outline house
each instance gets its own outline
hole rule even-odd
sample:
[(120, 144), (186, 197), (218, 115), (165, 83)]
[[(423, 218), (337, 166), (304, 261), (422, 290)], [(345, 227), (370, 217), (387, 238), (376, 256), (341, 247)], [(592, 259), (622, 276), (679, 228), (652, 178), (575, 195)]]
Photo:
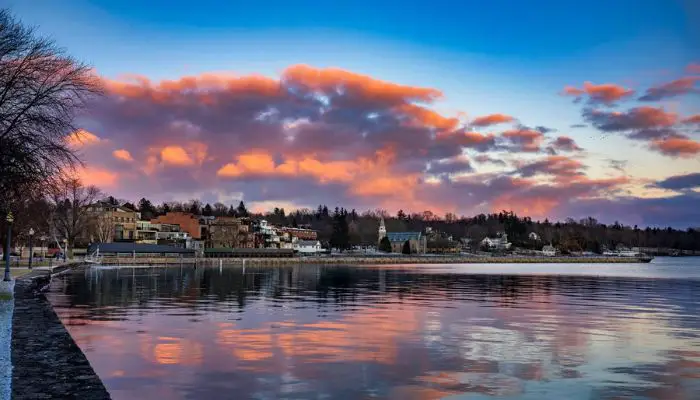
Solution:
[(89, 236), (90, 242), (132, 241), (136, 240), (136, 223), (138, 219), (138, 215), (135, 211), (128, 208), (105, 201), (100, 201), (87, 206), (87, 211), (90, 218)]
[(294, 251), (303, 254), (317, 254), (323, 252), (323, 249), (319, 240), (298, 240), (294, 242), (293, 247)]
[(281, 227), (277, 229), (281, 232), (287, 233), (291, 236), (301, 240), (317, 240), (318, 236), (317, 231), (310, 229), (299, 228), (287, 227)]
[(199, 218), (190, 213), (180, 212), (169, 212), (164, 215), (159, 216), (156, 218), (151, 220), (152, 223), (157, 224), (179, 225), (181, 231), (186, 232), (190, 235), (190, 237), (196, 240), (202, 239), (202, 229)]
[(254, 236), (250, 233), (248, 224), (240, 218), (230, 217), (217, 217), (207, 221), (207, 235), (205, 239), (206, 248), (250, 248), (254, 247)]
[(552, 257), (556, 255), (556, 248), (551, 245), (544, 245), (542, 249), (542, 253), (545, 257), (546, 256)]
[(381, 248), (380, 244), (383, 238), (387, 237), (391, 245), (391, 253), (402, 253), (405, 243), (408, 241), (411, 252), (417, 254), (425, 254), (427, 251), (427, 237), (420, 232), (387, 232), (384, 219), (381, 217), (378, 233), (378, 247)]
[(499, 233), (496, 237), (487, 237), (483, 239), (480, 243), (482, 247), (486, 247), (491, 250), (506, 250), (510, 248), (511, 244), (507, 238), (507, 234), (503, 233)]
[(535, 232), (530, 232), (528, 236), (529, 240), (534, 241), (540, 241), (540, 236)]

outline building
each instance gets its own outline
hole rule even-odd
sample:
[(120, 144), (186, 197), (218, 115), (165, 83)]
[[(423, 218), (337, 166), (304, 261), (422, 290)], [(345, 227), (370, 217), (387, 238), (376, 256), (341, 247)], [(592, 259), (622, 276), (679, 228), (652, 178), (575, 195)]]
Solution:
[(303, 254), (317, 254), (323, 252), (323, 249), (319, 240), (298, 240), (293, 243), (293, 248), (295, 252)]
[(205, 242), (206, 248), (254, 248), (254, 235), (249, 231), (249, 227), (247, 223), (241, 219), (233, 217), (217, 217), (207, 221), (207, 236)]
[(381, 217), (378, 233), (378, 247), (384, 237), (388, 238), (391, 245), (392, 253), (402, 253), (405, 243), (408, 242), (412, 253), (423, 254), (427, 252), (427, 237), (420, 232), (387, 232), (384, 219)]
[(156, 218), (151, 220), (151, 223), (156, 224), (162, 224), (177, 225), (180, 227), (180, 231), (187, 232), (192, 239), (197, 240), (202, 239), (202, 227), (200, 224), (200, 219), (196, 216), (190, 213), (180, 212), (169, 212), (164, 215), (159, 216)]
[(318, 235), (317, 231), (310, 229), (299, 228), (287, 227), (281, 227), (277, 229), (281, 232), (287, 233), (291, 236), (301, 240), (318, 240)]
[(551, 245), (544, 245), (542, 249), (542, 253), (545, 257), (546, 256), (552, 257), (556, 255), (556, 248), (555, 248)]
[(114, 241), (135, 241), (137, 237), (136, 233), (137, 229), (136, 223), (138, 219), (138, 215), (134, 210), (104, 201), (100, 201), (87, 206), (87, 211), (90, 217), (89, 238), (89, 242), (97, 242), (106, 243)]
[(529, 240), (534, 241), (540, 241), (540, 236), (535, 232), (530, 232), (528, 236)]
[(510, 249), (511, 245), (507, 238), (507, 234), (503, 233), (499, 233), (496, 237), (487, 237), (483, 239), (480, 243), (482, 247), (486, 247), (490, 250), (506, 250)]

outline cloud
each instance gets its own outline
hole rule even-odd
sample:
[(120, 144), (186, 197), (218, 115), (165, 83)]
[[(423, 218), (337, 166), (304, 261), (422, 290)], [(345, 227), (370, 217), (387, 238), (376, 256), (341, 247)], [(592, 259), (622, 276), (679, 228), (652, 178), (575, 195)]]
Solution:
[[(283, 70), (278, 78), (224, 73), (198, 75), (156, 82), (138, 75), (105, 81), (106, 95), (96, 100), (78, 123), (100, 140), (97, 146), (84, 146), (86, 162), (92, 168), (90, 179), (119, 197), (136, 199), (146, 195), (154, 201), (196, 198), (211, 202), (223, 197), (263, 205), (275, 201), (302, 206), (342, 205), (350, 208), (448, 212), (468, 215), (507, 208), (544, 217), (582, 216), (580, 203), (616, 197), (629, 181), (625, 176), (607, 179), (594, 176), (596, 168), (587, 168), (581, 153), (574, 158), (556, 155), (539, 159), (545, 145), (555, 152), (580, 151), (579, 145), (567, 136), (548, 138), (547, 120), (534, 128), (515, 125), (501, 133), (483, 132), (456, 112), (457, 117), (438, 112), (434, 105), (444, 96), (438, 89), (398, 84), (335, 68), (293, 66)], [(597, 124), (629, 136), (635, 133), (650, 146), (652, 141), (684, 138), (676, 120), (670, 125), (648, 111), (628, 111), (621, 113), (589, 112)], [(500, 121), (517, 124), (517, 118), (494, 114), (476, 118), (486, 128)], [(670, 143), (664, 143), (663, 151), (683, 151), (669, 149)], [(661, 109), (663, 115), (676, 116)]]
[(690, 125), (694, 124), (696, 125), (700, 125), (700, 114), (696, 114), (696, 115), (691, 116), (684, 119), (682, 121), (683, 124)]
[(488, 163), (501, 166), (506, 166), (506, 162), (501, 159), (491, 157), (485, 154), (479, 154), (474, 157), (474, 161), (478, 162), (483, 164)]
[(83, 129), (79, 129), (66, 137), (66, 141), (68, 145), (74, 148), (79, 148), (88, 146), (99, 143), (101, 142), (101, 138), (94, 134)]
[(475, 171), (469, 159), (465, 156), (459, 156), (453, 158), (431, 162), (426, 172), (433, 175), (445, 175), (471, 172)]
[(544, 159), (522, 165), (517, 169), (516, 173), (525, 178), (532, 177), (538, 175), (550, 175), (559, 178), (571, 178), (583, 175), (584, 164), (580, 161), (564, 156), (549, 156)]
[(510, 123), (516, 120), (511, 116), (503, 114), (490, 114), (475, 118), (471, 123), (471, 125), (479, 127), (483, 127), (488, 126), (505, 123)]
[(124, 161), (131, 162), (134, 160), (129, 151), (122, 149), (118, 149), (113, 151), (113, 156), (117, 159)]
[(695, 141), (687, 137), (680, 135), (681, 136), (671, 137), (653, 140), (650, 145), (652, 149), (656, 150), (665, 155), (684, 158), (692, 158), (700, 154), (700, 142)]
[(571, 152), (582, 151), (583, 149), (577, 145), (575, 141), (571, 138), (567, 136), (558, 136), (555, 140), (551, 141), (549, 145), (555, 150)]
[(661, 107), (642, 106), (631, 109), (625, 112), (619, 112), (615, 111), (611, 112), (587, 108), (583, 112), (584, 119), (598, 129), (605, 132), (616, 132), (640, 129), (647, 129), (673, 126), (678, 120), (678, 114), (667, 112)]
[(691, 93), (700, 93), (700, 89), (696, 88), (696, 83), (700, 78), (698, 77), (689, 76), (647, 89), (644, 95), (639, 98), (639, 101), (647, 102), (658, 101), (683, 95)]
[(566, 86), (563, 91), (562, 94), (566, 96), (575, 96), (579, 101), (582, 96), (587, 95), (589, 104), (601, 104), (610, 106), (623, 99), (630, 97), (635, 93), (634, 90), (628, 89), (616, 84), (609, 83), (596, 85), (590, 82), (585, 82), (582, 89), (576, 88), (577, 87)]
[(569, 126), (571, 127), (569, 128), (585, 128), (588, 126), (585, 124), (573, 124)]
[(163, 162), (163, 163), (174, 166), (190, 166), (194, 165), (194, 160), (190, 156), (181, 146), (174, 145), (170, 145), (165, 147), (160, 150), (160, 156)]
[(683, 191), (687, 190), (700, 188), (700, 173), (691, 173), (689, 174), (672, 176), (657, 182), (654, 186), (664, 189), (679, 191)]
[(625, 174), (627, 173), (626, 170), (628, 164), (628, 160), (620, 160), (611, 159), (607, 160), (609, 167), (622, 173)]
[(700, 63), (692, 63), (688, 65), (686, 69), (688, 73), (691, 73), (700, 74)]
[(506, 131), (502, 133), (502, 137), (504, 138), (514, 146), (511, 149), (522, 152), (539, 152), (541, 144), (544, 138), (544, 134), (536, 130), (524, 128), (522, 129), (515, 129)]

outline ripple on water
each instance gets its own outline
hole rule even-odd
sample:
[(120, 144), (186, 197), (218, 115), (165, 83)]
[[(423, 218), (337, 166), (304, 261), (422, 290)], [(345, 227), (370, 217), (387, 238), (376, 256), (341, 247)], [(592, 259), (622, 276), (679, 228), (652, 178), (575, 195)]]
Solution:
[(657, 260), (646, 266), (565, 265), (521, 266), (416, 266), (396, 268), (296, 266), (273, 268), (212, 268), (92, 269), (55, 278), (48, 296), (77, 343), (87, 352), (88, 358), (115, 399), (211, 398), (298, 398), (491, 398), (495, 396), (528, 399), (557, 398), (583, 399), (604, 398), (693, 399), (700, 390), (700, 295), (700, 274), (671, 260)]

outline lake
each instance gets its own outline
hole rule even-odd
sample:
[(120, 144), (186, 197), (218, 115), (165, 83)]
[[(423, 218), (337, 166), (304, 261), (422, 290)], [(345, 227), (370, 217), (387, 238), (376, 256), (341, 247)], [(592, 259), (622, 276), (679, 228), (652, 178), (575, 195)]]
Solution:
[(362, 267), (325, 266), (251, 267), (90, 268), (55, 278), (48, 295), (59, 316), (115, 399), (370, 399), (494, 399), (697, 399), (700, 392), (700, 258), (657, 258), (649, 264), (429, 265)]

